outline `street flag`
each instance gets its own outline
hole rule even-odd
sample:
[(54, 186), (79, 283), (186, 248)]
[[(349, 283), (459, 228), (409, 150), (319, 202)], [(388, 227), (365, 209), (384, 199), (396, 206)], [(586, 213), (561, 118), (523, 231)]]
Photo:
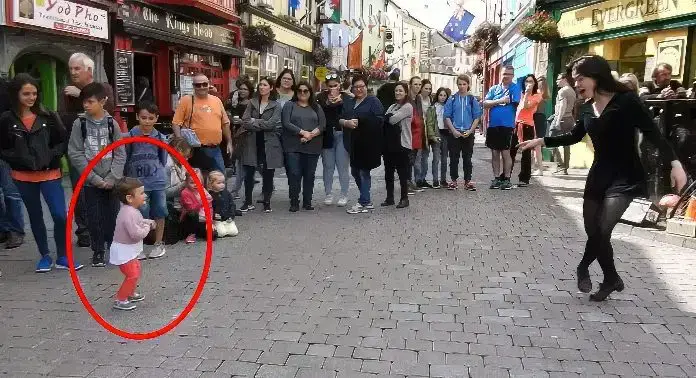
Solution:
[(341, 0), (332, 0), (328, 1), (331, 12), (327, 12), (328, 16), (329, 14), (329, 19), (335, 23), (339, 23), (340, 22), (341, 12)]
[(384, 49), (383, 49), (380, 54), (380, 58), (374, 63), (373, 68), (378, 69), (382, 69), (385, 65), (385, 59), (386, 61), (385, 53)]
[(348, 64), (348, 68), (357, 69), (362, 68), (362, 50), (363, 32), (361, 31), (358, 36), (353, 42), (348, 44), (348, 55), (347, 60)]
[(474, 15), (460, 7), (450, 19), (443, 31), (443, 33), (451, 38), (456, 42), (464, 40), (467, 36), (466, 32), (472, 23), (474, 19)]

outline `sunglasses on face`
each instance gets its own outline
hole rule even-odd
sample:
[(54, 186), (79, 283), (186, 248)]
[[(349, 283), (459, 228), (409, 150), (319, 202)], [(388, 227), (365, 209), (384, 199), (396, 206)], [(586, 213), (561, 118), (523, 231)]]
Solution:
[(193, 83), (194, 87), (199, 88), (207, 88), (209, 85), (210, 84), (206, 82), (204, 83)]
[(308, 94), (311, 92), (307, 89), (298, 89), (298, 91), (297, 89), (298, 93), (303, 94)]

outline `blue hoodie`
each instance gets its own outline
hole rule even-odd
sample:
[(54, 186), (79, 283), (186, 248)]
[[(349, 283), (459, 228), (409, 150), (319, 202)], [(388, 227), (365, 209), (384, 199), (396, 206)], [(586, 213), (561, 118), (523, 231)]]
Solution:
[(482, 116), (482, 109), (478, 101), (470, 94), (462, 96), (458, 93), (456, 93), (448, 99), (444, 108), (443, 119), (450, 119), (455, 129), (460, 132), (464, 132), (470, 130), (474, 121)]
[[(165, 169), (168, 155), (165, 150), (153, 144), (145, 143), (134, 143), (127, 146), (128, 155), (125, 172), (127, 177), (134, 177), (140, 179), (144, 186), (146, 191), (156, 191), (165, 190), (168, 186)], [(158, 130), (154, 129), (148, 137), (165, 141), (164, 137)], [(137, 126), (130, 130), (130, 136), (144, 136), (142, 130)]]

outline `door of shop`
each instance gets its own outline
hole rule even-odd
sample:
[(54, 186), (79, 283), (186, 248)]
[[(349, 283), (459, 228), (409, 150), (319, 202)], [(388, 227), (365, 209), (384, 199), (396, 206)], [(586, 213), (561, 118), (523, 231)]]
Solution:
[(57, 110), (59, 90), (68, 84), (68, 68), (66, 64), (52, 56), (45, 54), (32, 53), (23, 55), (16, 59), (10, 70), (10, 77), (20, 73), (26, 73), (39, 80), (42, 105), (50, 110)]
[(227, 89), (228, 84), (225, 82), (222, 67), (212, 66), (208, 64), (199, 62), (194, 63), (192, 62), (180, 62), (180, 71), (181, 75), (192, 76), (201, 73), (208, 77), (210, 84), (216, 88), (217, 92), (215, 95), (221, 98), (225, 98), (224, 94)]

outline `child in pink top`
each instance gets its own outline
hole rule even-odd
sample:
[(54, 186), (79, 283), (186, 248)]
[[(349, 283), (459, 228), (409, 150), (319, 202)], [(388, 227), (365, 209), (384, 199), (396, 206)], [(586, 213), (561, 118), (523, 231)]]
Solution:
[(125, 278), (117, 293), (114, 308), (121, 310), (132, 310), (136, 308), (134, 302), (142, 301), (144, 297), (135, 291), (141, 272), (140, 261), (136, 258), (143, 250), (143, 240), (156, 226), (155, 221), (144, 219), (139, 209), (146, 202), (146, 197), (143, 184), (139, 179), (124, 177), (119, 183), (117, 188), (120, 200), (122, 204), (116, 220), (116, 226), (114, 232), (114, 240), (110, 247), (109, 262), (114, 265), (118, 265)]
[[(187, 176), (185, 188), (181, 192), (180, 200), (182, 207), (182, 212), (180, 221), (183, 232), (187, 236), (185, 240), (187, 244), (196, 243), (196, 236), (204, 237), (206, 233), (206, 220), (204, 207), (195, 182), (191, 176)], [(209, 204), (212, 204), (212, 197), (207, 190), (203, 189)], [(202, 175), (199, 169), (195, 169), (196, 173), (200, 181), (203, 183)]]

